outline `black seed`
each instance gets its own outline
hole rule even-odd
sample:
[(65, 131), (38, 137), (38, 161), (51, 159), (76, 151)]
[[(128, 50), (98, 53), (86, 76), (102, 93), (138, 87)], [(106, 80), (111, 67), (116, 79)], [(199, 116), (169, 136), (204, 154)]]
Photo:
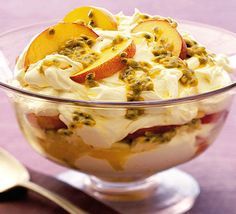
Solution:
[(125, 64), (129, 61), (125, 58), (120, 61)]
[(49, 35), (54, 35), (55, 33), (55, 29), (51, 28), (50, 27), (48, 31)]
[(120, 57), (127, 57), (127, 53), (126, 52), (122, 52), (120, 55)]
[(91, 18), (94, 16), (93, 10), (90, 10), (88, 13), (88, 17)]
[(148, 34), (144, 34), (144, 37), (147, 39), (151, 39), (151, 36)]

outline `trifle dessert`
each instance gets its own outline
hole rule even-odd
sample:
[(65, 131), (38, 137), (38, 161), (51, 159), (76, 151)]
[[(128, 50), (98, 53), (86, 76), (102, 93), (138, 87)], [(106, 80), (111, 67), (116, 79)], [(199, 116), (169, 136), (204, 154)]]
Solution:
[(127, 16), (122, 13), (114, 15), (104, 9), (86, 6), (78, 8), (68, 13), (62, 20), (35, 36), (19, 57), (15, 67), (15, 78), (12, 84), (17, 87), (33, 93), (66, 100), (66, 102), (43, 100), (38, 98), (30, 99), (24, 96), (18, 96), (14, 98), (18, 119), (22, 129), (29, 141), (36, 150), (48, 158), (64, 165), (109, 181), (132, 181), (141, 179), (163, 170), (187, 161), (202, 153), (213, 141), (227, 116), (231, 95), (223, 94), (209, 98), (196, 101), (180, 102), (170, 102), (186, 97), (205, 93), (225, 87), (232, 82), (229, 74), (231, 70), (226, 56), (219, 54), (213, 53), (193, 38), (190, 32), (179, 31), (177, 22), (171, 18), (147, 15), (136, 10), (132, 16)]

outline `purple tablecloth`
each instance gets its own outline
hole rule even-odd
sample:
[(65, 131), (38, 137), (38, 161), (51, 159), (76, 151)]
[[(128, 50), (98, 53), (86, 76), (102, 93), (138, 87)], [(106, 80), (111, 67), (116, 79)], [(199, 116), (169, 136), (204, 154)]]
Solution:
[[(50, 19), (59, 19), (68, 11), (80, 5), (95, 5), (104, 7), (115, 13), (122, 10), (127, 14), (132, 14), (135, 7), (145, 12), (167, 16), (201, 22), (218, 26), (236, 32), (236, 0), (217, 0), (213, 1), (200, 0), (196, 1), (192, 0), (161, 0), (157, 1), (146, 0), (134, 1), (128, 0), (110, 1), (106, 0), (88, 1), (72, 0), (68, 1), (50, 0), (11, 0), (5, 1), (1, 0), (0, 9), (0, 26), (1, 32), (16, 27)], [(199, 181), (201, 188), (201, 194), (194, 207), (189, 213), (196, 214), (208, 213), (206, 214), (236, 213), (236, 139), (235, 135), (236, 127), (236, 102), (234, 102), (229, 118), (221, 134), (215, 143), (206, 153), (195, 160), (180, 167), (194, 176)], [(13, 154), (28, 167), (37, 171), (31, 171), (33, 176), (33, 180), (45, 186), (62, 194), (66, 197), (92, 213), (96, 213), (96, 210), (104, 210), (103, 213), (112, 213), (109, 209), (91, 199), (74, 189), (56, 180), (45, 175), (54, 175), (65, 170), (64, 168), (57, 166), (41, 157), (37, 154), (28, 146), (19, 129), (11, 107), (5, 95), (0, 91), (0, 128), (1, 132), (0, 145), (5, 148)], [(0, 213), (23, 213), (42, 213), (60, 213), (62, 211), (54, 205), (46, 200), (39, 198), (33, 194), (29, 194), (28, 196), (8, 202), (0, 199)]]

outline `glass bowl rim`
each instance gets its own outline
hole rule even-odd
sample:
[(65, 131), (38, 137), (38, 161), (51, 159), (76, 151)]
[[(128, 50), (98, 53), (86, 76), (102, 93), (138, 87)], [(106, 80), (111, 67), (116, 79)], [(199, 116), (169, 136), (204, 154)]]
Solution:
[[(203, 100), (208, 98), (212, 96), (218, 95), (231, 90), (231, 89), (236, 88), (236, 81), (234, 81), (230, 84), (221, 88), (207, 92), (194, 95), (177, 98), (166, 99), (162, 100), (138, 101), (125, 101), (121, 102), (111, 101), (105, 101), (79, 100), (66, 98), (62, 98), (35, 93), (22, 89), (18, 88), (6, 83), (0, 81), (0, 88), (19, 94), (24, 95), (35, 98), (38, 98), (47, 101), (59, 103), (63, 103), (74, 104), (82, 106), (94, 107), (111, 108), (130, 107), (128, 108), (135, 107), (154, 107), (167, 106), (177, 104), (188, 103), (190, 102)], [(228, 34), (230, 34), (236, 38), (236, 33), (230, 31), (223, 28), (210, 25), (193, 21), (178, 19), (178, 22), (187, 24), (192, 25), (196, 25), (213, 29)], [(9, 34), (25, 29), (38, 26), (39, 25), (43, 25), (50, 24), (58, 22), (58, 20), (49, 20), (51, 21), (40, 22), (32, 24), (22, 26), (8, 30), (0, 34), (0, 38)]]

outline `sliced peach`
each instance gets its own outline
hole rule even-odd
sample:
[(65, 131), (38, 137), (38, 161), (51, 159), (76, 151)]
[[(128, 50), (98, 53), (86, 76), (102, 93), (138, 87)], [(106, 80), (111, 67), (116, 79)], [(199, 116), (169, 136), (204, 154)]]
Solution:
[(133, 28), (132, 31), (134, 33), (141, 32), (145, 32), (154, 33), (154, 29), (157, 29), (157, 35), (158, 41), (157, 41), (161, 46), (161, 41), (165, 41), (169, 44), (174, 46), (173, 47), (172, 54), (183, 59), (186, 57), (187, 50), (186, 45), (180, 34), (178, 32), (175, 27), (172, 27), (170, 23), (168, 21), (155, 19), (150, 19), (152, 20), (147, 20), (142, 22)]
[(117, 24), (116, 20), (112, 14), (108, 11), (104, 9), (96, 7), (86, 6), (82, 6), (84, 7), (80, 7), (73, 10), (66, 15), (63, 20), (65, 22), (71, 22), (82, 21), (86, 23), (84, 24), (89, 24), (92, 26), (100, 28), (106, 30), (117, 30)]
[(38, 128), (38, 127), (42, 129), (46, 129), (57, 130), (63, 128), (67, 128), (67, 126), (60, 120), (58, 116), (40, 116), (33, 113), (30, 113), (26, 115), (27, 120), (29, 121), (32, 126)]
[(59, 48), (68, 40), (80, 37), (81, 35), (85, 35), (91, 38), (92, 38), (96, 39), (98, 36), (92, 29), (82, 24), (70, 23), (58, 23), (58, 24), (49, 28), (45, 30), (41, 33), (33, 40), (28, 49), (25, 56), (25, 61), (24, 66), (27, 67), (31, 64), (35, 63), (49, 54), (51, 54), (58, 51)]
[(100, 58), (87, 68), (72, 76), (71, 77), (72, 80), (76, 82), (81, 83), (85, 82), (86, 78), (88, 74), (94, 74), (94, 78), (95, 80), (99, 80), (110, 76), (124, 68), (126, 66), (122, 61), (121, 53), (125, 52), (126, 53), (126, 57), (129, 58), (133, 57), (135, 55), (136, 49), (134, 44), (132, 40), (126, 40), (111, 48), (107, 49), (103, 51)]

